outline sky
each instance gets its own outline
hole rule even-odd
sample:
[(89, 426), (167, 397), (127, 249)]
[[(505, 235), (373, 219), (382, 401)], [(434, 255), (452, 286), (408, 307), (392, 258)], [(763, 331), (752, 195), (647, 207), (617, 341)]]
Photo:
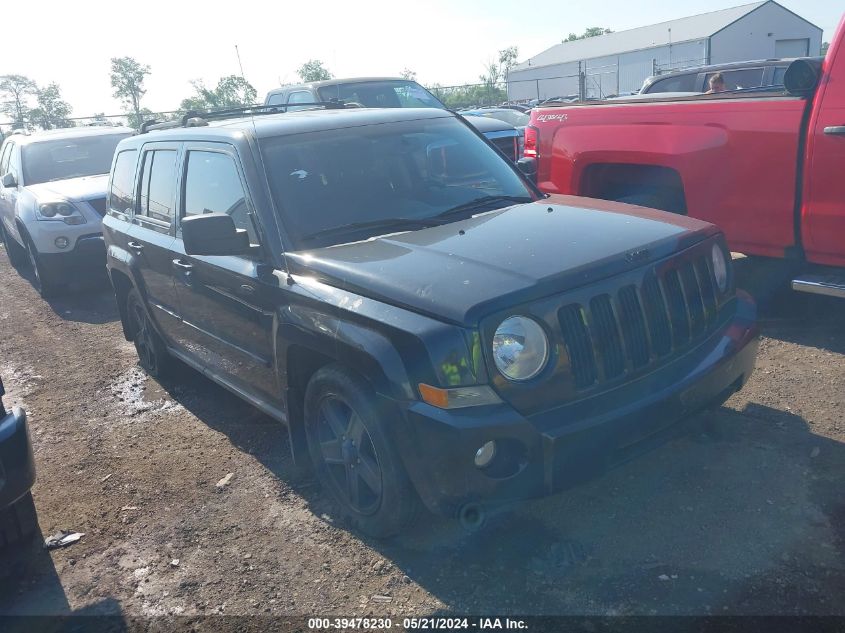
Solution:
[[(0, 26), (0, 74), (24, 74), (43, 85), (56, 81), (76, 116), (123, 113), (124, 107), (113, 98), (109, 78), (111, 57), (130, 56), (151, 68), (142, 105), (154, 111), (173, 110), (193, 92), (190, 82), (198, 79), (213, 87), (221, 76), (240, 73), (235, 46), (239, 49), (244, 75), (256, 88), (260, 99), (272, 88), (297, 81), (296, 69), (309, 59), (320, 59), (336, 77), (397, 75), (405, 68), (415, 71), (421, 84), (456, 85), (475, 82), (500, 49), (517, 45), (520, 61), (554, 45), (571, 32), (579, 33), (592, 26), (621, 30), (743, 4), (742, 0), (677, 0), (671, 3), (640, 0), (555, 0), (546, 2), (439, 0), (324, 0), (305, 2), (251, 2), (224, 8), (223, 3), (188, 3), (175, 1), (147, 0), (143, 3), (53, 0), (16, 3), (11, 19), (6, 11)], [(830, 40), (845, 6), (833, 0), (778, 0), (784, 6), (824, 29), (824, 40)]]

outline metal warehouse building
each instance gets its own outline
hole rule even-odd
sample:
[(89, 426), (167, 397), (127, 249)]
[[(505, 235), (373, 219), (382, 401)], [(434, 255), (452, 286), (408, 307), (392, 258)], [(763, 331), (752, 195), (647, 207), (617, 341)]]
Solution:
[(759, 59), (810, 56), (820, 55), (822, 29), (771, 0), (749, 4), (614, 33), (558, 44), (513, 67), (508, 75), (508, 97), (513, 100), (519, 100), (583, 94), (587, 97), (600, 97), (637, 92), (647, 77), (669, 71), (699, 65)]

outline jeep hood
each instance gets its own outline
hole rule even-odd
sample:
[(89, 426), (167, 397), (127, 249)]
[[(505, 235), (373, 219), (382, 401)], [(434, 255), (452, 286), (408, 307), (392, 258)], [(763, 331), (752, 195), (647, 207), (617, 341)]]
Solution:
[(554, 196), (536, 202), (508, 207), (445, 225), (369, 239), (365, 241), (286, 254), (293, 274), (311, 276), (327, 284), (460, 325), (473, 326), (485, 315), (538, 298), (582, 286), (668, 256), (718, 232), (708, 223), (669, 213), (612, 202), (569, 196)]
[(105, 197), (107, 191), (109, 175), (105, 174), (53, 181), (26, 186), (27, 190), (39, 200), (56, 199), (68, 200), (73, 202)]

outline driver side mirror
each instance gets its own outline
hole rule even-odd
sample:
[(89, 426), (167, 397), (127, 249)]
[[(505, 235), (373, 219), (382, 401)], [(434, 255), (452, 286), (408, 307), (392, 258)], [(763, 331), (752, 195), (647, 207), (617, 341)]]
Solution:
[(2, 184), (4, 188), (17, 188), (18, 184), (17, 180), (12, 172), (9, 172), (2, 176)]
[(242, 255), (248, 252), (250, 245), (248, 233), (242, 229), (237, 229), (232, 218), (224, 213), (210, 213), (186, 217), (181, 220), (182, 237), (186, 254), (191, 255)]
[(790, 95), (797, 96), (806, 96), (812, 93), (816, 87), (820, 78), (823, 58), (799, 58), (790, 63), (784, 75), (784, 88)]

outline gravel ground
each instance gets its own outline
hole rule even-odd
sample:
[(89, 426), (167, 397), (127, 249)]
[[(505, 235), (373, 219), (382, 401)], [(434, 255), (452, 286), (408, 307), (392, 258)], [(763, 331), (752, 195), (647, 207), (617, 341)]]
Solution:
[[(496, 516), (479, 533), (467, 534), (453, 522), (424, 515), (408, 533), (388, 542), (369, 541), (330, 522), (329, 502), (312, 479), (294, 475), (282, 427), (186, 367), (174, 381), (158, 384), (138, 370), (134, 348), (122, 338), (116, 308), (109, 292), (97, 284), (47, 304), (11, 266), (0, 249), (0, 369), (12, 402), (28, 410), (38, 466), (34, 495), (44, 536), (64, 528), (86, 533), (78, 544), (50, 553), (35, 545), (0, 564), (0, 614), (113, 613), (136, 616), (171, 614), (419, 615), (435, 613), (610, 614), (845, 614), (845, 390), (845, 303), (788, 293), (765, 305), (758, 368), (748, 386), (722, 407), (691, 420), (689, 433), (593, 482)], [(761, 276), (752, 261), (741, 261), (741, 272), (751, 279)], [(217, 482), (231, 473), (230, 482), (219, 490)]]

